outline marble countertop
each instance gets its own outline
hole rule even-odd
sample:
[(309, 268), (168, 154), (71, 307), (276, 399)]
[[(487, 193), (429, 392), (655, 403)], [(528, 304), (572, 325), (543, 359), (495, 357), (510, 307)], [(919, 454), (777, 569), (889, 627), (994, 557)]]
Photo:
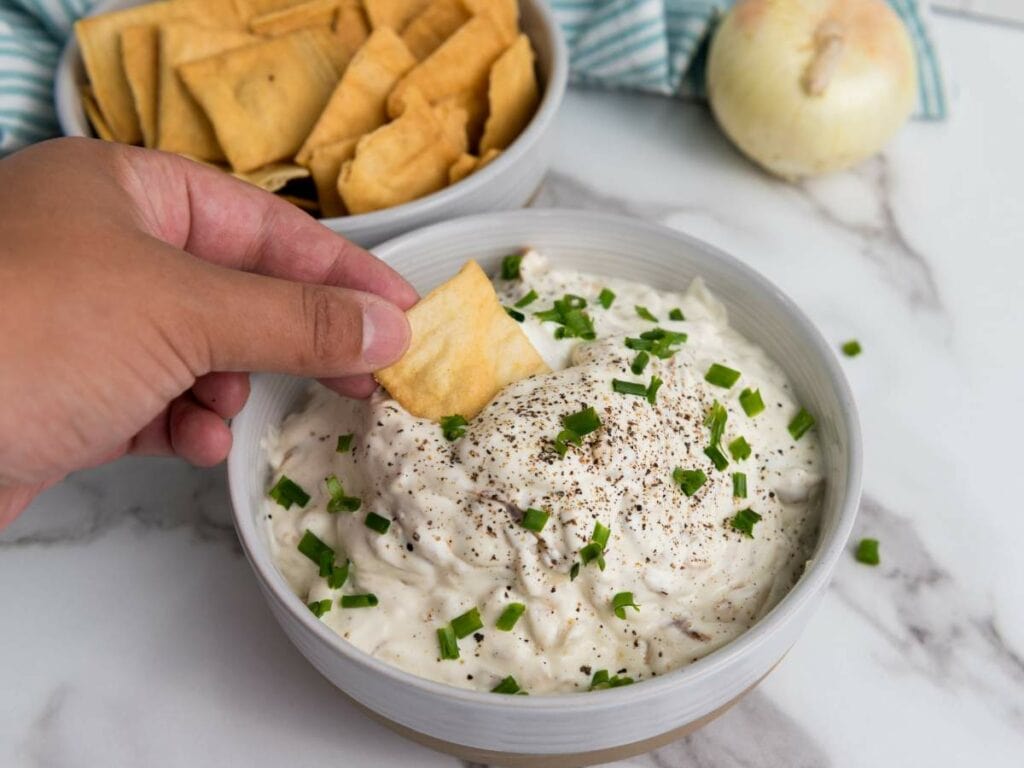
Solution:
[[(734, 710), (691, 737), (621, 765), (646, 766), (1020, 766), (1024, 760), (1024, 559), (1019, 555), (1016, 453), (1024, 427), (1024, 309), (1019, 297), (1024, 293), (1024, 91), (1010, 82), (1024, 67), (1024, 31), (944, 17), (935, 20), (939, 45), (951, 73), (953, 118), (942, 124), (911, 123), (885, 154), (850, 173), (794, 186), (761, 175), (731, 149), (702, 106), (633, 95), (571, 91), (561, 119), (561, 150), (537, 203), (625, 212), (687, 231), (745, 259), (790, 293), (835, 343), (857, 337), (866, 351), (845, 365), (859, 403), (865, 435), (865, 495), (855, 536), (879, 537), (883, 563), (877, 570), (843, 559), (822, 608), (780, 667)], [(232, 530), (223, 468), (202, 471), (168, 460), (132, 460), (77, 475), (43, 495), (0, 539), (0, 661), (0, 765), (57, 768), (141, 766), (457, 766), (458, 761), (410, 744), (357, 712), (291, 648), (265, 606)]]

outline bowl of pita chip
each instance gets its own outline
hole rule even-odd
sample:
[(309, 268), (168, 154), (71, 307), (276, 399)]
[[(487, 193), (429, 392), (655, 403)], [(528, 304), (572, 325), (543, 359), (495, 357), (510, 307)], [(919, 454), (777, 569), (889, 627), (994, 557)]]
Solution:
[(209, 165), (278, 195), (320, 219), (326, 226), (367, 247), (420, 226), (465, 214), (522, 207), (534, 195), (549, 164), (554, 142), (553, 123), (567, 83), (568, 55), (558, 27), (543, 0), (163, 0), (145, 3), (111, 0), (77, 23), (62, 56), (56, 79), (56, 106), (62, 132), (172, 152)]

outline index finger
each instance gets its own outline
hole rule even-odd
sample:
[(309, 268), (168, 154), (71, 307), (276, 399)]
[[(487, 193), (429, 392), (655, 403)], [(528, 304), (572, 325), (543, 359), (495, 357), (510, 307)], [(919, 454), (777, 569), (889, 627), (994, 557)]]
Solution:
[(373, 255), (330, 230), (293, 205), (225, 173), (175, 155), (122, 146), (125, 161), (124, 186), (137, 205), (143, 226), (154, 236), (197, 257), (227, 267), (300, 282), (334, 285), (377, 294), (406, 310), (418, 300), (418, 294), (404, 278)]

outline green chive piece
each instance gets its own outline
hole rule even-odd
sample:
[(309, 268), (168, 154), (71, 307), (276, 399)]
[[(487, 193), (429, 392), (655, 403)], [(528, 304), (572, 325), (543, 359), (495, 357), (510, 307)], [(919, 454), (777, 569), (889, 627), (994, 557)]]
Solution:
[(759, 389), (753, 390), (746, 388), (740, 394), (739, 399), (741, 406), (748, 417), (753, 417), (759, 414), (765, 410), (765, 406), (760, 393)]
[(607, 548), (611, 533), (610, 528), (604, 525), (599, 521), (595, 521), (594, 529), (590, 540), (600, 545), (602, 549)]
[(633, 592), (621, 592), (614, 595), (612, 602), (613, 613), (621, 619), (626, 619), (626, 608), (631, 607), (639, 613), (640, 607), (634, 602)]
[(524, 513), (521, 522), (521, 526), (533, 532), (538, 533), (542, 531), (549, 519), (550, 513), (543, 510), (532, 508), (527, 508)]
[(450, 625), (446, 625), (437, 629), (440, 651), (440, 658), (443, 660), (455, 660), (459, 658), (459, 649), (456, 636), (454, 631)]
[(334, 566), (334, 553), (322, 552), (321, 551), (318, 564), (319, 568), (318, 573), (321, 577), (327, 578), (332, 574)]
[(704, 425), (710, 428), (711, 434), (711, 438), (710, 445), (716, 447), (720, 444), (724, 431), (728, 416), (726, 409), (719, 401), (714, 400), (704, 420)]
[(864, 538), (859, 543), (855, 552), (855, 559), (859, 562), (867, 565), (876, 566), (880, 564), (879, 543), (878, 539)]
[(651, 405), (655, 405), (658, 391), (663, 384), (663, 380), (656, 376), (652, 376), (649, 384), (646, 390), (646, 398)]
[(635, 305), (635, 310), (638, 316), (650, 322), (654, 322), (655, 323), (659, 322), (658, 320), (645, 306)]
[(515, 302), (514, 307), (520, 309), (527, 307), (537, 299), (538, 295), (535, 290), (531, 289), (530, 291), (517, 301)]
[(350, 564), (348, 560), (341, 566), (333, 566), (330, 574), (327, 578), (328, 587), (332, 589), (340, 589), (347, 580), (349, 574)]
[(752, 454), (752, 449), (743, 436), (739, 436), (728, 444), (728, 449), (734, 461), (742, 461), (748, 458)]
[(331, 475), (324, 479), (326, 486), (331, 498), (327, 506), (328, 513), (351, 512), (357, 511), (361, 505), (361, 499), (345, 495), (343, 487), (336, 475)]
[(501, 277), (506, 280), (512, 280), (521, 279), (520, 270), (523, 254), (511, 254), (504, 257), (501, 266)]
[(588, 565), (592, 562), (596, 562), (600, 570), (605, 570), (604, 550), (602, 546), (596, 542), (591, 542), (581, 548), (579, 552), (582, 563), (584, 566)]
[(612, 384), (612, 390), (618, 393), (638, 396), (643, 397), (647, 397), (647, 387), (641, 383), (625, 381), (617, 379), (613, 379)]
[(739, 371), (727, 367), (717, 363), (713, 363), (705, 374), (705, 380), (713, 385), (728, 389), (730, 388), (737, 382), (741, 375)]
[(705, 455), (710, 459), (717, 470), (722, 471), (728, 467), (729, 461), (717, 446), (709, 446), (704, 449)]
[(732, 474), (733, 484), (733, 496), (736, 498), (747, 498), (747, 481), (746, 474), (741, 472), (735, 472)]
[(594, 340), (596, 336), (592, 321), (587, 313), (582, 310), (586, 307), (586, 300), (581, 297), (570, 294), (565, 294), (562, 299), (556, 300), (552, 308), (533, 313), (535, 317), (544, 322), (555, 322), (559, 327), (555, 329), (555, 338), (559, 339), (568, 338), (580, 338), (586, 340)]
[(343, 495), (344, 493), (343, 487), (336, 475), (333, 474), (324, 479), (329, 495), (333, 498)]
[(311, 531), (306, 529), (297, 547), (298, 551), (303, 554), (314, 563), (321, 567), (324, 556), (329, 557), (329, 562), (333, 564), (335, 553), (333, 549), (325, 543)]
[(657, 328), (641, 333), (639, 338), (626, 338), (624, 342), (627, 348), (639, 351), (649, 351), (651, 355), (664, 359), (671, 358), (678, 350), (678, 345), (687, 341), (688, 337), (686, 333), (670, 331), (661, 328)]
[(450, 625), (457, 638), (461, 639), (475, 632), (483, 627), (483, 623), (477, 607), (474, 607), (464, 613), (451, 620)]
[(376, 607), (379, 602), (377, 597), (371, 593), (359, 594), (345, 595), (341, 597), (340, 604), (343, 609), (371, 607)]
[(683, 312), (680, 308), (673, 308), (669, 314), (669, 319), (675, 321), (684, 321), (685, 319)]
[(503, 307), (508, 315), (517, 322), (520, 323), (524, 322), (525, 318), (524, 314), (513, 308), (507, 307)]
[(603, 288), (598, 297), (598, 301), (604, 309), (609, 309), (616, 298), (616, 294), (607, 288)]
[(375, 531), (380, 534), (385, 534), (389, 529), (391, 521), (373, 512), (369, 512), (364, 521), (365, 526)]
[(580, 570), (581, 566), (581, 562), (574, 562), (570, 569), (570, 581), (574, 581), (578, 577)]
[(570, 443), (580, 445), (582, 437), (572, 430), (566, 429), (560, 431), (553, 442), (553, 448), (560, 457), (564, 457)]
[(582, 437), (595, 431), (602, 426), (601, 420), (593, 407), (586, 407), (580, 411), (562, 417), (562, 422), (566, 429), (571, 431), (577, 436)]
[(802, 407), (787, 427), (794, 440), (798, 440), (815, 425), (815, 419), (810, 413)]
[(297, 484), (285, 475), (282, 475), (275, 485), (268, 492), (269, 497), (286, 509), (290, 509), (293, 504), (298, 504), (299, 508), (304, 508), (308, 503), (311, 497)]
[(323, 600), (315, 601), (308, 604), (307, 606), (316, 617), (320, 618), (332, 608), (332, 601), (328, 598)]
[(841, 345), (841, 349), (844, 355), (848, 357), (855, 357), (862, 353), (862, 349), (861, 344), (855, 339), (846, 342)]
[(350, 451), (354, 435), (352, 434), (347, 434), (345, 435), (339, 435), (337, 442), (336, 453), (345, 453)]
[(495, 627), (501, 631), (511, 631), (520, 618), (524, 613), (526, 609), (525, 604), (514, 602), (506, 606), (496, 621)]
[(453, 415), (442, 417), (440, 423), (444, 438), (449, 441), (453, 441), (463, 436), (466, 432), (467, 420), (462, 415), (454, 414)]
[(762, 519), (762, 516), (748, 507), (736, 513), (730, 522), (732, 528), (749, 538), (753, 538), (753, 528), (756, 523)]
[(606, 669), (596, 670), (591, 680), (590, 691), (619, 687), (631, 684), (635, 681), (631, 677), (615, 675), (611, 677)]
[(491, 689), (491, 693), (506, 694), (516, 694), (520, 692), (520, 687), (516, 680), (511, 676), (507, 676), (498, 683), (495, 687)]
[(687, 470), (677, 467), (673, 472), (673, 480), (679, 485), (683, 492), (688, 497), (692, 497), (705, 483), (708, 477), (701, 469)]
[(648, 352), (644, 351), (640, 351), (633, 360), (630, 367), (632, 372), (637, 375), (642, 374), (650, 359)]

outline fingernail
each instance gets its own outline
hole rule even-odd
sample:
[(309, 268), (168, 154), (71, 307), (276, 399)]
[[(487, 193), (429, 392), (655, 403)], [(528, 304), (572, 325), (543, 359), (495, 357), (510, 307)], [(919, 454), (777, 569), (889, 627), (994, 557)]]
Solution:
[(365, 362), (374, 369), (384, 367), (396, 361), (406, 349), (410, 333), (408, 322), (403, 312), (391, 303), (376, 299), (368, 301), (364, 308), (363, 317), (362, 355)]

